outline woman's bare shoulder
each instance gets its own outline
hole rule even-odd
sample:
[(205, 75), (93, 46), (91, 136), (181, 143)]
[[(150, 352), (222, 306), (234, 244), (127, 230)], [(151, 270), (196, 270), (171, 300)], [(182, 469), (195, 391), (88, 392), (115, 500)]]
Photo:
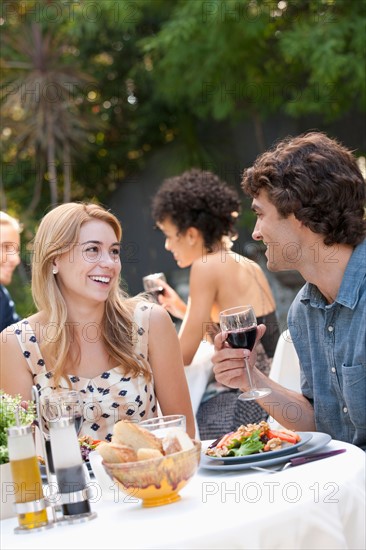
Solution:
[[(0, 335), (0, 359), (1, 381), (1, 386), (5, 392), (12, 395), (19, 394), (26, 400), (31, 399), (32, 378), (32, 374), (24, 355), (16, 333), (17, 327), (23, 322), (21, 322), (5, 329)], [(26, 322), (25, 327), (30, 326)]]
[(18, 336), (21, 333), (16, 334), (19, 330), (25, 335), (29, 334), (30, 336), (34, 334), (39, 342), (42, 340), (42, 334), (47, 324), (45, 321), (44, 317), (41, 313), (37, 313), (14, 324), (7, 327), (0, 335), (1, 342), (10, 345), (17, 345)]
[(17, 366), (17, 364), (22, 365), (24, 360), (23, 353), (18, 339), (23, 337), (16, 334), (20, 324), (21, 323), (17, 323), (9, 326), (2, 331), (0, 335), (0, 356), (2, 371), (3, 375), (3, 368), (10, 366), (12, 368)]
[(161, 352), (166, 345), (179, 345), (178, 336), (173, 322), (169, 314), (162, 306), (156, 304), (151, 308), (151, 313), (149, 327), (149, 344), (150, 350), (153, 350)]
[(151, 308), (150, 319), (150, 327), (151, 329), (151, 325), (166, 325), (167, 323), (171, 324), (172, 322), (171, 318), (167, 311), (166, 312), (165, 308), (158, 304), (152, 304)]
[(214, 274), (214, 270), (223, 264), (225, 260), (221, 253), (216, 253), (212, 254), (207, 254), (195, 260), (192, 264), (191, 269), (191, 275), (196, 273), (200, 275), (209, 276)]

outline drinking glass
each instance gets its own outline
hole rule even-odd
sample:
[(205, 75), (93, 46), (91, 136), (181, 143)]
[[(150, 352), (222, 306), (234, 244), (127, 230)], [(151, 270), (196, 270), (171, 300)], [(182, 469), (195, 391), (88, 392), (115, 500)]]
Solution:
[[(233, 348), (242, 348), (252, 351), (256, 340), (257, 324), (257, 320), (253, 308), (249, 305), (245, 305), (227, 309), (219, 313), (220, 327), (222, 331), (227, 333), (226, 341)], [(250, 367), (247, 358), (244, 358), (245, 365), (250, 388), (249, 390), (240, 394), (238, 398), (242, 400), (250, 400), (262, 398), (270, 394), (271, 388), (256, 388), (254, 381), (253, 383)]]
[(73, 418), (76, 432), (79, 435), (83, 422), (83, 402), (81, 394), (77, 390), (59, 389), (54, 391), (50, 394), (44, 397), (42, 395), (40, 402), (42, 415), (46, 428), (48, 420), (56, 420), (63, 417), (69, 418)]
[(139, 425), (145, 429), (152, 432), (158, 437), (164, 437), (173, 429), (179, 429), (185, 432), (186, 430), (186, 419), (185, 415), (181, 414), (176, 414), (174, 415), (167, 415), (153, 418), (146, 420), (140, 422)]
[(164, 287), (159, 284), (159, 280), (166, 282), (166, 278), (163, 272), (151, 274), (143, 277), (143, 286), (145, 291), (148, 292), (155, 298), (156, 302), (159, 302), (158, 299), (159, 294), (164, 294)]

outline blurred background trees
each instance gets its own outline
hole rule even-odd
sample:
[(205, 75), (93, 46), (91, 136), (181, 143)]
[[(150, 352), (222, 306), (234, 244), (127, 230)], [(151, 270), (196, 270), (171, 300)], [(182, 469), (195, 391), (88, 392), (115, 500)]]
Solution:
[[(71, 200), (96, 200), (114, 207), (114, 195), (129, 181), (139, 185), (138, 175), (144, 173), (154, 155), (163, 152), (169, 159), (169, 173), (176, 173), (191, 166), (209, 167), (220, 174), (220, 164), (232, 162), (227, 131), (242, 122), (249, 124), (243, 130), (252, 158), (283, 136), (284, 129), (276, 122), (271, 132), (266, 126), (267, 120), (294, 120), (297, 128), (306, 131), (309, 119), (319, 129), (348, 117), (359, 124), (365, 111), (365, 2), (358, 0), (140, 0), (45, 0), (5, 1), (1, 5), (1, 106), (2, 112), (1, 145), (1, 208), (20, 218), (24, 225), (24, 243), (32, 238), (36, 224), (49, 207)], [(360, 131), (341, 138), (360, 155), (366, 153), (365, 134)], [(248, 160), (244, 158), (231, 183), (238, 185), (241, 169)], [(250, 214), (246, 213), (241, 222), (251, 225)]]

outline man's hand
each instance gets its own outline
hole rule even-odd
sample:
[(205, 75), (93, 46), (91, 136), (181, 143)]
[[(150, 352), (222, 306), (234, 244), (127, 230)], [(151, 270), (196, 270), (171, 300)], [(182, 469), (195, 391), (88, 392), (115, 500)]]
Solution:
[(244, 390), (248, 389), (248, 381), (245, 372), (245, 368), (244, 357), (249, 358), (249, 363), (253, 369), (257, 358), (256, 350), (256, 346), (265, 333), (266, 328), (263, 324), (257, 326), (257, 331), (256, 342), (252, 352), (246, 349), (236, 348), (231, 348), (226, 341), (226, 333), (222, 332), (216, 335), (214, 342), (215, 352), (212, 358), (214, 366), (214, 371), (217, 381), (228, 387)]

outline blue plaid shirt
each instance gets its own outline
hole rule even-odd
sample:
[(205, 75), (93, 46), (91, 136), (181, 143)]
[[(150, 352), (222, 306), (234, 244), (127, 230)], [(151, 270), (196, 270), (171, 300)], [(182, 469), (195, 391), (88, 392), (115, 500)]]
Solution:
[[(314, 405), (316, 430), (327, 433), (336, 439), (352, 443), (364, 449), (366, 448), (366, 240), (355, 248), (346, 268), (335, 303), (328, 304), (316, 286), (308, 283), (301, 289), (290, 308), (288, 316), (288, 325), (301, 365), (301, 384), (302, 392)], [(331, 263), (328, 275), (331, 277)]]

